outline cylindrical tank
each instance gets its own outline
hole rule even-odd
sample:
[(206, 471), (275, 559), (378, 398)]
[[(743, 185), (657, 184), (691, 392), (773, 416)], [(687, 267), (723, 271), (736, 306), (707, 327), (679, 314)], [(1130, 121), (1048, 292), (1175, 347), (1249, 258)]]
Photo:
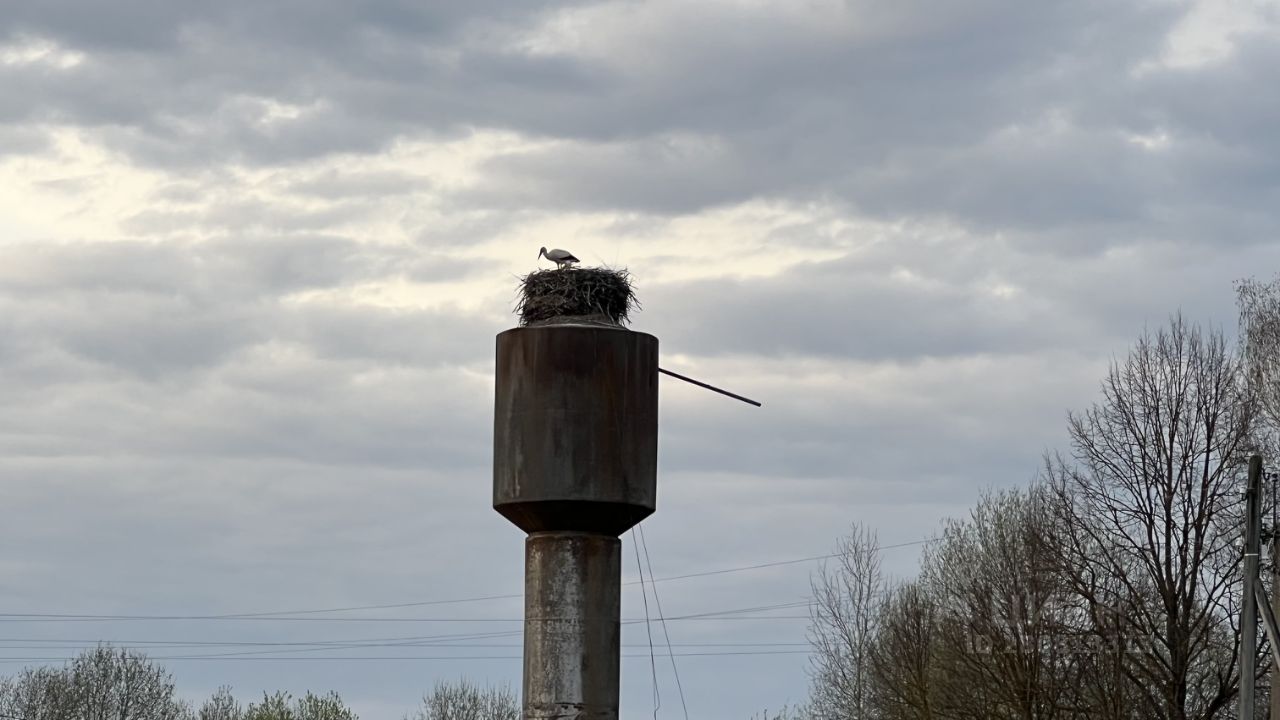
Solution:
[(616, 537), (656, 510), (658, 341), (654, 336), (617, 327), (600, 325), (559, 324), (511, 329), (498, 335), (494, 432), (494, 508), (525, 532), (570, 531), (600, 533)]

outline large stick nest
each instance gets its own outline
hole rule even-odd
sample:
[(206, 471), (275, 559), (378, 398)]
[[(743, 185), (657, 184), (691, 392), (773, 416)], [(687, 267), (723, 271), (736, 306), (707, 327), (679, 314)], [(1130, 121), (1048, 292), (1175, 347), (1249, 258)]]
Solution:
[(605, 268), (571, 268), (535, 271), (521, 278), (521, 295), (516, 308), (522, 325), (539, 324), (558, 319), (575, 319), (587, 321), (606, 322), (619, 325), (629, 321), (629, 313), (638, 303), (632, 287), (629, 273), (624, 269), (617, 270)]

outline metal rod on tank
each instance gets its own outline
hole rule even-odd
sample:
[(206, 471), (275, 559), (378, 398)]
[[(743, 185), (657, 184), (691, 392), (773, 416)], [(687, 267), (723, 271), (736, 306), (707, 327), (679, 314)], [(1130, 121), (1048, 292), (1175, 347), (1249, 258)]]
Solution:
[(758, 407), (762, 407), (761, 403), (697, 380), (676, 373), (659, 367), (658, 372), (665, 374), (690, 383), (713, 391)]

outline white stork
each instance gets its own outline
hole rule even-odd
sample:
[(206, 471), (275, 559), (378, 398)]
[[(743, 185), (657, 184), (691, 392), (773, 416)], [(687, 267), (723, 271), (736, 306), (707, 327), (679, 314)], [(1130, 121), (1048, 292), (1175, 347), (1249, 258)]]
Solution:
[(581, 262), (571, 253), (562, 249), (553, 249), (549, 250), (545, 247), (541, 247), (538, 257), (544, 257), (556, 263), (559, 269), (564, 269), (570, 266), (571, 264)]

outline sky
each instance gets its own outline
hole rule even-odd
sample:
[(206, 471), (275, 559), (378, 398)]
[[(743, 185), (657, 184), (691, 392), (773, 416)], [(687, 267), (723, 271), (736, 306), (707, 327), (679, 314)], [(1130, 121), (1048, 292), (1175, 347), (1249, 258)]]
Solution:
[(624, 539), (624, 625), (623, 716), (683, 717), (680, 690), (691, 718), (738, 720), (807, 696), (806, 602), (817, 563), (855, 523), (877, 530), (891, 575), (910, 577), (921, 546), (944, 518), (963, 516), (985, 489), (1032, 482), (1044, 451), (1066, 448), (1065, 415), (1094, 403), (1106, 365), (1173, 312), (1234, 335), (1234, 280), (1280, 269), (1279, 3), (1274, 0), (874, 0), (521, 2), (42, 0), (0, 8), (0, 509), (0, 669), (65, 658), (100, 640), (144, 649), (173, 672), (181, 695), (196, 702), (226, 684), (245, 702), (272, 690), (337, 692), (367, 720), (400, 720), (440, 680), (519, 686), (523, 535), (490, 508), (494, 334), (512, 326), (517, 277), (539, 267), (539, 246), (568, 248), (587, 264), (628, 268), (642, 304), (632, 327), (660, 337), (662, 365), (762, 401), (759, 409), (668, 379), (662, 380), (658, 512), (642, 526), (655, 586), (652, 666), (634, 535)]

